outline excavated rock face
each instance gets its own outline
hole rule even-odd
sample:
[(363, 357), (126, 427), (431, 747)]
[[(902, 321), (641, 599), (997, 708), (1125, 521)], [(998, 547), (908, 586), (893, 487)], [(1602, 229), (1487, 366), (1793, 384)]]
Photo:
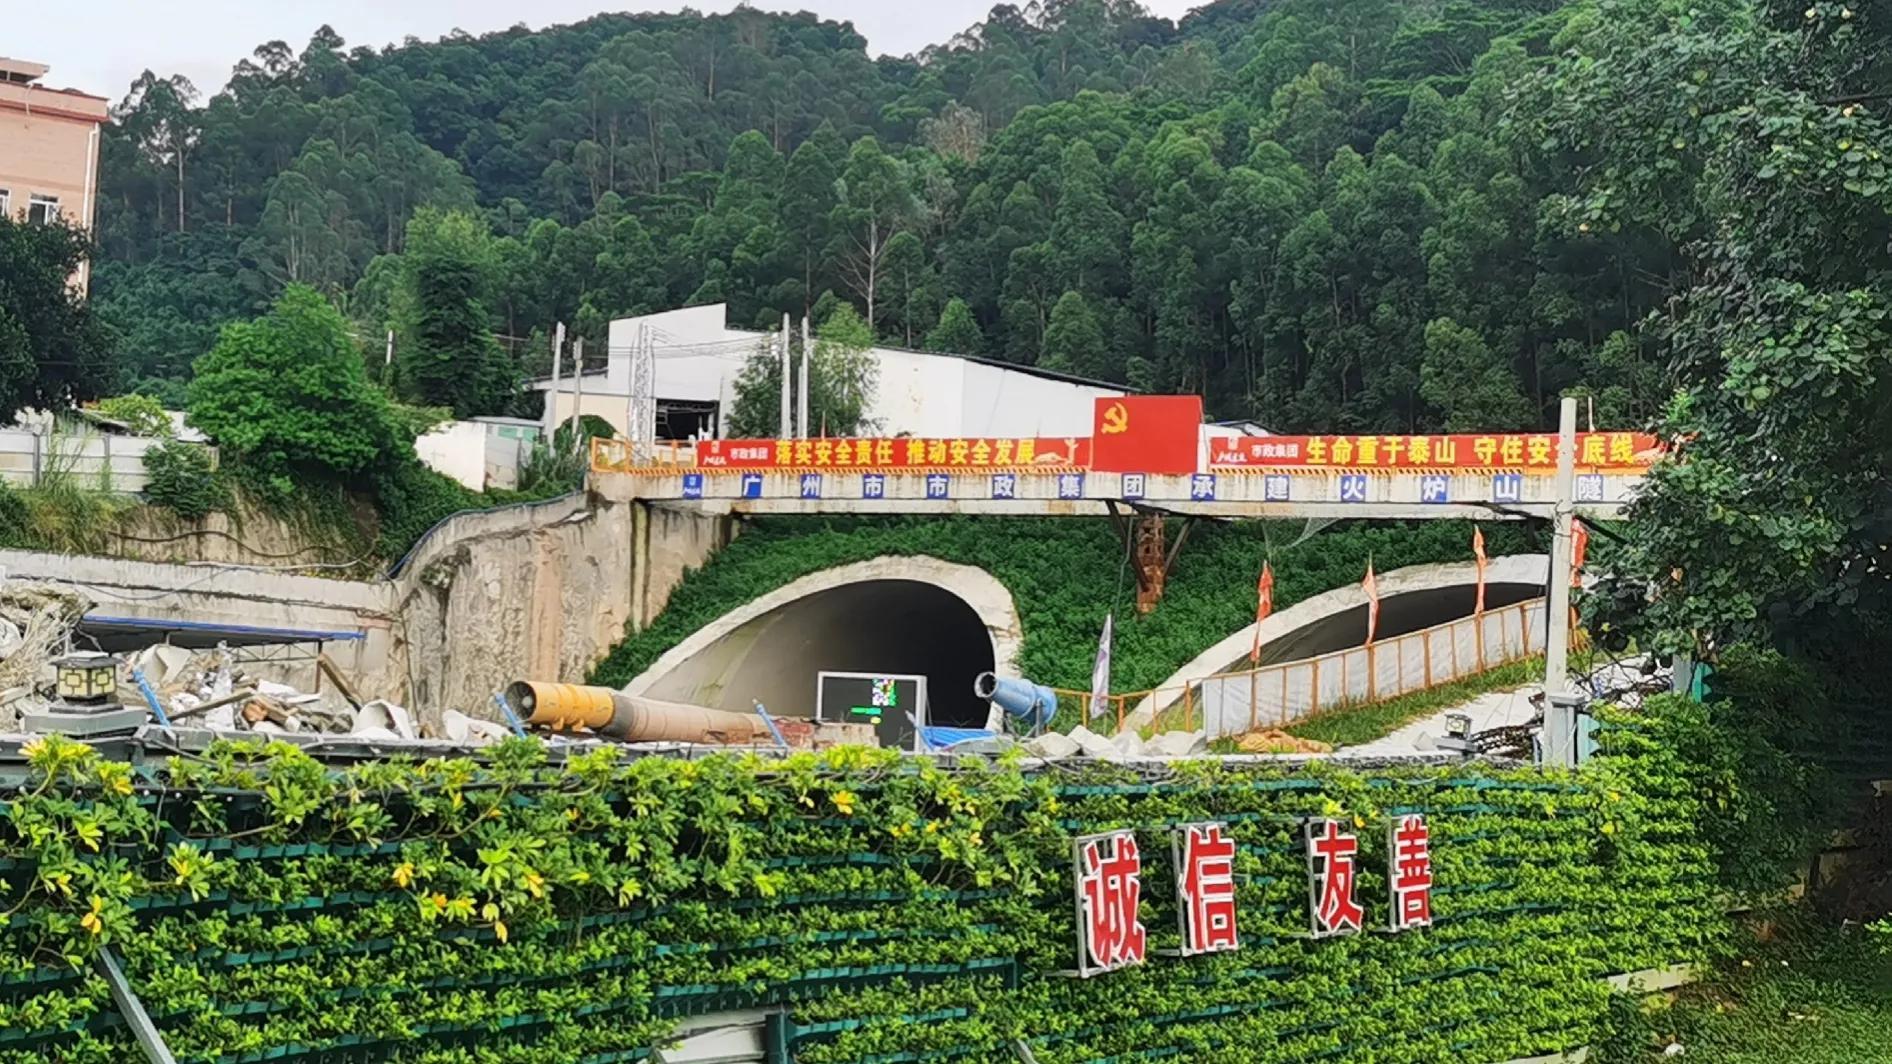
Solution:
[(439, 732), (444, 711), (454, 708), (475, 719), (497, 719), (492, 693), (521, 678), (581, 683), (592, 666), (624, 635), (627, 625), (647, 623), (660, 609), (687, 569), (698, 567), (727, 540), (727, 525), (717, 518), (625, 503), (577, 499), (568, 504), (473, 515), (465, 529), (444, 530), (439, 551), (420, 554), (396, 588), (397, 655), (407, 676), (406, 705), (416, 708), (423, 729)]

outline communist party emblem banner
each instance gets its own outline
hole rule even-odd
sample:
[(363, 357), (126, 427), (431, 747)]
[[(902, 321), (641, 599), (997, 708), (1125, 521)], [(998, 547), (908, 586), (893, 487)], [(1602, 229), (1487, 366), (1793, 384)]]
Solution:
[(1092, 470), (1107, 472), (1180, 475), (1198, 472), (1200, 429), (1203, 418), (1203, 404), (1200, 395), (1098, 397), (1094, 402)]
[[(1286, 436), (1240, 437), (1217, 440), (1210, 452), (1210, 467), (1262, 469), (1277, 472), (1335, 469), (1362, 470), (1430, 470), (1447, 471), (1492, 469), (1555, 472), (1559, 439), (1555, 434), (1494, 434), (1422, 436)], [(1578, 433), (1575, 465), (1579, 470), (1645, 470), (1661, 457), (1662, 449), (1655, 436), (1628, 432)]]

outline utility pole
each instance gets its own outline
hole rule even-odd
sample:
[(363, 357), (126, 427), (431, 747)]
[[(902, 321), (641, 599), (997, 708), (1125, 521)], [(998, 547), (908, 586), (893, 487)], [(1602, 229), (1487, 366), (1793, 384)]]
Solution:
[(656, 423), (654, 334), (647, 324), (640, 328), (638, 343), (632, 359), (631, 389), (632, 423), (628, 426), (632, 447), (633, 460), (641, 465), (654, 460)]
[[(640, 324), (636, 340), (627, 360), (628, 370), (625, 395), (626, 401), (624, 431), (624, 438), (628, 441), (636, 441), (635, 429), (638, 410), (637, 393), (635, 386), (638, 368), (638, 359), (641, 358), (646, 325)], [(607, 368), (615, 360), (617, 352), (608, 347)]]
[(553, 360), (550, 387), (545, 394), (544, 431), (548, 446), (555, 444), (555, 432), (558, 425), (557, 408), (560, 396), (559, 390), (562, 367), (565, 327), (563, 322), (557, 322), (552, 345)]
[(788, 439), (794, 436), (792, 421), (792, 386), (790, 352), (790, 316), (785, 312), (782, 318), (782, 327), (776, 339), (780, 364), (781, 388), (777, 438)]
[(580, 336), (573, 343), (573, 411), (569, 420), (573, 427), (573, 446), (575, 450), (582, 447), (581, 441), (583, 420), (584, 337)]
[(1545, 679), (1545, 719), (1542, 731), (1543, 759), (1546, 766), (1573, 767), (1577, 764), (1576, 718), (1582, 702), (1569, 697), (1568, 656), (1570, 637), (1570, 612), (1577, 406), (1575, 397), (1564, 397), (1560, 406), (1559, 445), (1555, 492), (1554, 530), (1549, 567)]
[(798, 419), (799, 431), (796, 438), (805, 439), (810, 437), (810, 400), (811, 364), (814, 348), (812, 341), (809, 319), (805, 316), (801, 321), (802, 347), (800, 371), (799, 417)]

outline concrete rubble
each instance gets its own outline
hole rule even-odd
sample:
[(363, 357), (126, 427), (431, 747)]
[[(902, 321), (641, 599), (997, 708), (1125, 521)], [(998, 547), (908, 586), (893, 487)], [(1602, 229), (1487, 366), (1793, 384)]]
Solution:
[(1080, 725), (1067, 734), (1052, 732), (1036, 737), (1022, 744), (1027, 752), (1047, 760), (1081, 757), (1117, 762), (1136, 760), (1191, 757), (1208, 753), (1207, 734), (1201, 731), (1174, 731), (1157, 734), (1146, 740), (1133, 730), (1127, 730), (1113, 737), (1102, 736)]

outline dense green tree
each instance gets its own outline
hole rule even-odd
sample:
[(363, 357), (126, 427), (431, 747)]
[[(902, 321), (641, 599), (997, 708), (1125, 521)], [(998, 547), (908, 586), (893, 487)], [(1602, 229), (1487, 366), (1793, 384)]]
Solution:
[(402, 257), (403, 279), (395, 363), (395, 383), (401, 397), (421, 405), (450, 407), (461, 418), (504, 410), (517, 383), (516, 371), (495, 339), (487, 303), (495, 286), (496, 270), (491, 237), (483, 222), (473, 215), (425, 208), (409, 222), (406, 251)]
[(1668, 388), (1657, 338), (1635, 326), (1693, 278), (1681, 246), (1702, 228), (1666, 188), (1654, 200), (1679, 224), (1579, 231), (1554, 223), (1581, 172), (1536, 134), (1543, 102), (1521, 109), (1515, 88), (1589, 28), (1588, 1), (1518, 0), (1421, 5), (1395, 0), (1218, 0), (1175, 25), (1122, 0), (1061, 0), (1007, 7), (917, 60), (868, 57), (866, 41), (842, 24), (742, 9), (727, 15), (603, 15), (568, 26), (349, 51), (326, 29), (300, 48), (271, 41), (238, 64), (227, 87), (199, 107), (180, 79), (143, 78), (116, 111), (102, 148), (100, 299), (126, 328), (126, 363), (150, 379), (176, 373), (208, 345), (219, 322), (254, 313), (289, 282), (315, 284), (372, 335), (411, 310), (391, 279), (417, 208), (483, 212), (494, 234), (485, 326), (532, 352), (538, 373), (555, 324), (599, 346), (610, 318), (695, 301), (726, 300), (731, 325), (771, 328), (831, 293), (849, 299), (879, 339), (924, 344), (950, 293), (962, 299), (987, 352), (1028, 364), (1045, 358), (1057, 302), (1075, 291), (1104, 338), (1085, 372), (1151, 389), (1199, 391), (1217, 414), (1258, 416), (1277, 429), (1402, 431), (1439, 426), (1447, 403), (1422, 394), (1426, 323), (1445, 317), (1477, 335), (1530, 400), (1523, 421), (1543, 425), (1563, 392), (1589, 394), (1612, 419), (1652, 418)]
[(0, 410), (9, 416), (24, 407), (60, 409), (112, 392), (119, 380), (118, 367), (112, 356), (114, 337), (71, 283), (92, 248), (83, 232), (63, 224), (34, 224), (0, 216)]
[(869, 329), (876, 328), (880, 319), (879, 296), (892, 246), (914, 217), (916, 206), (907, 167), (898, 159), (887, 154), (873, 137), (866, 137), (854, 143), (836, 186), (838, 202), (829, 217), (835, 234), (831, 248), (841, 276), (861, 300)]
[(1871, 105), (1892, 71), (1892, 36), (1883, 22), (1839, 5), (1794, 6), (1715, 0), (1683, 15), (1664, 6), (1605, 1), (1567, 36), (1571, 54), (1542, 77), (1531, 97), (1551, 161), (1569, 168), (1571, 195), (1553, 200), (1549, 221), (1582, 238), (1613, 241), (1622, 233), (1658, 234), (1686, 257), (1688, 280), (1657, 327), (1679, 388), (1662, 422), (1678, 453), (1658, 468), (1630, 510), (1627, 541), (1611, 560), (1615, 602), (1629, 603), (1646, 643), (1709, 655), (1737, 640), (1762, 637), (1818, 643), (1817, 625), (1838, 621), (1837, 638), (1860, 646), (1884, 635), (1892, 604), (1892, 490), (1892, 302), (1884, 280), (1892, 274), (1892, 128)]
[(1530, 405), (1518, 387), (1513, 372), (1475, 332), (1446, 317), (1429, 322), (1424, 331), (1425, 349), (1420, 372), (1422, 396), (1440, 412), (1439, 425), (1446, 432), (1471, 432), (1529, 428), (1531, 419)]
[(1068, 290), (1059, 299), (1053, 309), (1045, 336), (1044, 351), (1039, 363), (1044, 368), (1069, 373), (1089, 375), (1095, 373), (1098, 365), (1104, 361), (1105, 338), (1095, 314), (1082, 294)]
[(227, 324), (214, 348), (197, 361), (189, 392), (189, 419), (253, 474), (257, 486), (286, 499), (299, 483), (310, 480), (338, 483), (411, 456), (411, 441), (402, 435), (384, 394), (367, 379), (361, 354), (350, 338), (347, 322), (320, 294), (306, 286), (290, 285), (267, 314), (252, 321)]
[(983, 353), (985, 342), (984, 335), (966, 302), (956, 296), (947, 302), (935, 327), (927, 333), (922, 346), (926, 351), (974, 355)]

